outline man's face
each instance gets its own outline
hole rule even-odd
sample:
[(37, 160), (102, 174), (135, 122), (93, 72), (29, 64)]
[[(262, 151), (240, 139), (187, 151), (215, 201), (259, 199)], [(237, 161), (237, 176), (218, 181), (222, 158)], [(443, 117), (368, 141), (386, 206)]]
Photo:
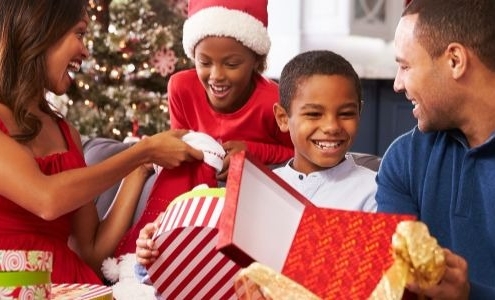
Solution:
[(397, 27), (395, 37), (395, 46), (396, 60), (399, 65), (394, 84), (394, 90), (397, 92), (404, 92), (407, 98), (414, 105), (413, 112), (414, 117), (418, 120), (418, 126), (421, 131), (427, 131), (448, 129), (452, 127), (452, 111), (454, 107), (454, 103), (449, 96), (448, 77), (446, 69), (441, 62), (443, 57), (433, 59), (422, 45), (418, 41), (415, 36), (414, 31), (415, 25), (417, 21), (417, 15), (410, 15), (402, 17)]

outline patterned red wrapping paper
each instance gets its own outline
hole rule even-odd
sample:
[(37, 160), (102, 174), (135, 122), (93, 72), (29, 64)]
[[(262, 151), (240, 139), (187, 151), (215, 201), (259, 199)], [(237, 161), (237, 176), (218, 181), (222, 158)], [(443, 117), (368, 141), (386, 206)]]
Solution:
[(367, 299), (370, 295), (387, 269), (392, 265), (391, 238), (399, 221), (414, 219), (411, 216), (323, 209), (307, 208), (304, 213), (298, 230), (283, 269), (282, 273), (291, 278), (325, 299)]
[[(245, 268), (255, 260), (280, 272), (304, 286), (323, 299), (367, 299), (388, 267), (392, 265), (391, 238), (399, 221), (415, 219), (413, 216), (392, 214), (374, 213), (317, 208), (301, 195), (256, 160), (241, 152), (231, 158), (227, 183), (226, 201), (219, 226), (219, 249)], [(248, 233), (250, 228), (257, 229), (256, 223), (264, 224), (265, 228), (271, 228), (280, 223), (289, 225), (274, 230), (270, 238), (270, 232), (256, 235)], [(296, 217), (295, 226), (286, 219)], [(285, 211), (292, 211), (301, 210), (289, 216)], [(292, 242), (287, 247), (283, 241), (288, 239)], [(258, 248), (252, 245), (271, 243)], [(250, 220), (245, 217), (246, 213), (252, 216)], [(271, 214), (267, 215), (265, 210), (272, 210)], [(272, 253), (266, 253), (268, 248)]]
[(235, 299), (234, 277), (241, 268), (229, 258), (217, 250), (218, 232), (217, 225), (224, 203), (225, 188), (203, 188), (193, 190), (178, 197), (172, 202), (166, 210), (155, 238), (160, 255), (156, 262), (147, 267), (153, 285), (165, 299)]
[(112, 288), (107, 286), (102, 285), (86, 284), (52, 284), (51, 298), (49, 299), (56, 300), (113, 300)]

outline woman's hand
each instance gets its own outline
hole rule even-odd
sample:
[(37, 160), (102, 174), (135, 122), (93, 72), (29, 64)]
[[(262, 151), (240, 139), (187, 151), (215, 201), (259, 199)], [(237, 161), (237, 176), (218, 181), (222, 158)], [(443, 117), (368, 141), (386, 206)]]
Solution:
[(150, 156), (151, 160), (149, 161), (157, 164), (167, 169), (171, 169), (178, 166), (184, 161), (203, 160), (203, 152), (193, 148), (181, 139), (189, 130), (169, 130), (154, 135), (143, 140), (138, 143), (146, 143), (151, 146), (152, 151)]

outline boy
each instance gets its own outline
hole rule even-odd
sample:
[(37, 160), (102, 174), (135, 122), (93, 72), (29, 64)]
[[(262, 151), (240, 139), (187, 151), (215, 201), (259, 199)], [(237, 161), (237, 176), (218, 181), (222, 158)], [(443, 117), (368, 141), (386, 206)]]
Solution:
[(376, 211), (375, 193), (376, 189), (375, 177), (376, 173), (369, 169), (356, 165), (351, 155), (347, 153), (352, 145), (358, 130), (362, 102), (360, 80), (350, 63), (341, 56), (330, 51), (321, 50), (301, 53), (288, 62), (282, 71), (279, 84), (280, 102), (274, 105), (274, 113), (278, 124), (282, 132), (289, 132), (295, 148), (294, 157), (284, 166), (273, 171), (316, 205), (322, 207), (350, 210)]

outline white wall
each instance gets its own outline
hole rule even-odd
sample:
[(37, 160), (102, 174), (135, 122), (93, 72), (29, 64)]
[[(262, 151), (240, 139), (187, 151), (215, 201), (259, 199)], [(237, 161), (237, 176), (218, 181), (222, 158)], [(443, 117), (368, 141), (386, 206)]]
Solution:
[(283, 67), (287, 61), (297, 54), (301, 52), (301, 7), (300, 0), (268, 0), (268, 12), (269, 16), (268, 31), (272, 42), (270, 51), (268, 57), (268, 68), (265, 74), (269, 77), (274, 78), (278, 78)]
[[(290, 58), (303, 51), (318, 49), (326, 49), (334, 51), (342, 55), (351, 62), (359, 75), (363, 78), (371, 78), (390, 79), (394, 78), (397, 68), (394, 57), (392, 40), (394, 29), (402, 9), (402, 2), (398, 0), (386, 0), (386, 8), (389, 16), (381, 26), (369, 31), (370, 36), (379, 34), (386, 39), (354, 35), (354, 30), (362, 30), (366, 29), (352, 20), (353, 6), (351, 0), (269, 0), (268, 10), (269, 14), (269, 22), (268, 29), (272, 42), (272, 46), (268, 59), (268, 68), (265, 74), (269, 77), (278, 78), (283, 67)], [(373, 29), (372, 25), (368, 29)]]

